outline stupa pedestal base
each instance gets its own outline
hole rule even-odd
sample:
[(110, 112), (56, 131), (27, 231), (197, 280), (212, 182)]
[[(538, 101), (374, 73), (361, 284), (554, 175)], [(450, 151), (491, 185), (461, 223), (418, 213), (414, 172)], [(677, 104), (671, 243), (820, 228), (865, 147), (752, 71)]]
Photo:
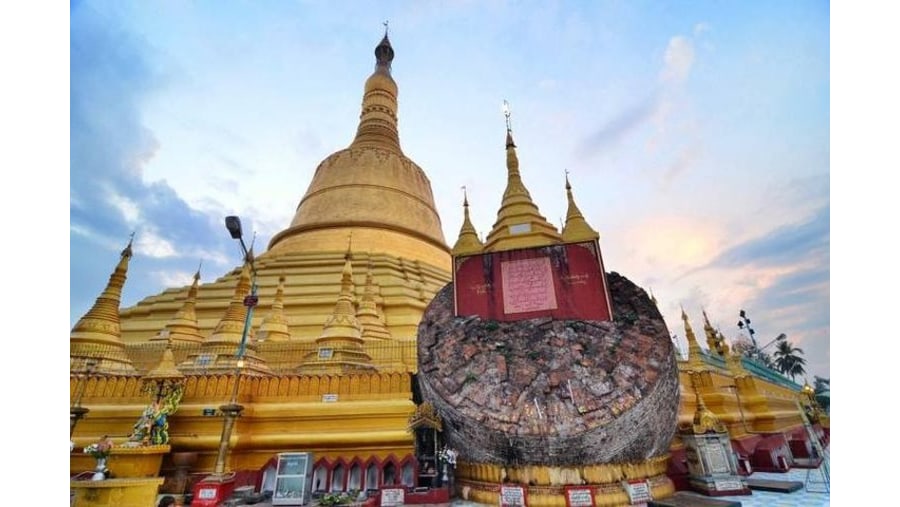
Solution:
[(744, 477), (736, 475), (713, 477), (712, 476), (700, 477), (690, 477), (689, 482), (690, 488), (695, 491), (708, 496), (750, 495), (752, 493)]
[[(501, 503), (501, 490), (505, 490), (509, 497), (504, 503), (515, 504), (512, 492), (525, 499), (528, 506), (565, 507), (596, 507), (629, 505), (633, 503), (625, 482), (645, 482), (652, 499), (665, 499), (675, 494), (674, 484), (665, 473), (668, 456), (650, 459), (642, 463), (588, 465), (576, 467), (557, 467), (533, 465), (517, 467), (508, 467), (496, 464), (466, 463), (460, 462), (456, 471), (456, 494), (462, 499), (478, 503), (497, 505)], [(585, 503), (571, 503), (576, 498)]]

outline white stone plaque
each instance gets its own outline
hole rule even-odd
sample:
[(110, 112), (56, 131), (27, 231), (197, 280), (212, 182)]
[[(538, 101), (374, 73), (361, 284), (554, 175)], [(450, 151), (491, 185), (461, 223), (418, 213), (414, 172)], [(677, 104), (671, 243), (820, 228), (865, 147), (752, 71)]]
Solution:
[(536, 258), (502, 262), (501, 267), (501, 272), (503, 291), (504, 313), (508, 314), (557, 309), (557, 302), (550, 261), (548, 257)]
[(500, 491), (500, 503), (502, 507), (525, 506), (525, 494), (523, 486), (501, 486)]
[(592, 490), (588, 488), (573, 488), (566, 491), (568, 499), (568, 507), (592, 507), (594, 504)]
[(635, 481), (633, 482), (626, 482), (623, 484), (630, 500), (630, 505), (642, 504), (652, 500), (651, 490), (648, 481)]
[(740, 480), (734, 479), (714, 479), (714, 488), (718, 491), (733, 491), (740, 490), (744, 489), (742, 484)]
[(710, 469), (710, 473), (712, 474), (731, 473), (728, 458), (724, 450), (720, 445), (707, 443), (701, 450), (706, 456)]
[(405, 502), (405, 490), (401, 488), (388, 488), (381, 490), (381, 501), (380, 505), (385, 507), (390, 506), (402, 506)]
[(509, 232), (511, 235), (522, 234), (526, 233), (531, 232), (531, 223), (524, 223), (522, 224), (514, 224), (509, 226)]

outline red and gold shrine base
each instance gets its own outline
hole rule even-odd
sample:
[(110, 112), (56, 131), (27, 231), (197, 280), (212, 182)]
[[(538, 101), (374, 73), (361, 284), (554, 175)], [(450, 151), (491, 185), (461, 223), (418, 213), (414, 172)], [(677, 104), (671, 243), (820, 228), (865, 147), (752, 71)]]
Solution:
[(483, 319), (510, 321), (544, 317), (568, 319), (606, 321), (611, 319), (611, 310), (602, 259), (597, 242), (584, 242), (458, 257), (454, 259), (454, 297), (457, 316), (478, 316)]

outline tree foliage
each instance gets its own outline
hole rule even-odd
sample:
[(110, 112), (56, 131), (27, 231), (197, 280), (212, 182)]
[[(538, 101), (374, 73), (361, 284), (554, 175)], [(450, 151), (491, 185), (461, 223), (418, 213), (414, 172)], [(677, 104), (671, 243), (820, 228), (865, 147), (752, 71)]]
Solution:
[(830, 379), (817, 376), (814, 376), (814, 388), (816, 400), (819, 404), (826, 412), (830, 411)]
[(774, 363), (775, 367), (782, 373), (788, 376), (793, 380), (799, 375), (801, 376), (805, 374), (805, 368), (806, 362), (802, 355), (804, 353), (802, 349), (798, 347), (794, 347), (789, 340), (784, 340), (779, 342), (774, 353), (775, 358)]

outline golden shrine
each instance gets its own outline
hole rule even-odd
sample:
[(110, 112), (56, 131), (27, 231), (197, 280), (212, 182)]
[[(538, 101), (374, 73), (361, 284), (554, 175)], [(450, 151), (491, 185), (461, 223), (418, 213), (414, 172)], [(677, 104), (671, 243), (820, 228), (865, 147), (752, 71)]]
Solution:
[[(416, 486), (423, 472), (411, 423), (421, 416), (414, 382), (418, 371), (417, 330), (427, 305), (451, 279), (451, 248), (445, 243), (428, 176), (401, 149), (397, 124), (398, 86), (390, 74), (394, 52), (386, 34), (375, 49), (376, 69), (365, 82), (359, 125), (352, 143), (322, 160), (288, 227), (274, 236), (264, 253), (212, 282), (202, 283), (199, 270), (190, 286), (167, 289), (126, 309), (119, 306), (132, 255), (130, 243), (122, 253), (106, 287), (93, 306), (74, 326), (70, 335), (70, 386), (73, 442), (80, 449), (108, 434), (118, 443), (126, 441), (147, 405), (145, 377), (165, 364), (173, 366), (182, 390), (178, 407), (166, 415), (170, 453), (163, 458), (159, 473), (167, 479), (162, 491), (187, 493), (191, 485), (172, 483), (181, 455), (193, 452), (189, 484), (214, 471), (222, 430), (222, 412), (217, 408), (231, 396), (244, 407), (230, 435), (226, 466), (239, 484), (264, 485), (279, 452), (304, 451), (314, 454), (313, 491), (370, 490), (393, 484)], [(791, 450), (808, 449), (797, 401), (814, 415), (817, 429), (827, 431), (828, 419), (796, 385), (733, 354), (707, 322), (705, 329), (712, 352), (702, 351), (685, 316), (684, 323), (690, 346), (688, 360), (679, 362), (680, 424), (693, 421), (698, 399), (727, 427), (743, 467), (778, 470), (793, 466)], [(596, 241), (598, 237), (575, 205), (568, 180), (565, 187), (569, 205), (565, 229), (559, 231), (528, 206), (515, 159), (515, 170), (495, 226), (483, 245), (469, 220), (467, 199), (463, 227), (452, 251), (454, 255), (531, 245), (546, 240)], [(671, 444), (671, 459), (603, 467), (588, 472), (615, 481), (637, 472), (653, 477), (665, 469), (677, 488), (685, 487), (678, 479), (686, 474), (683, 446), (676, 435)], [(246, 353), (238, 356), (248, 309), (243, 300), (256, 284), (258, 300), (247, 334)], [(535, 217), (532, 233), (510, 238), (508, 221), (519, 215)], [(499, 481), (498, 470), (472, 466), (460, 473)], [(77, 450), (72, 453), (71, 474), (91, 468)], [(552, 484), (553, 471), (538, 466), (526, 473)]]

